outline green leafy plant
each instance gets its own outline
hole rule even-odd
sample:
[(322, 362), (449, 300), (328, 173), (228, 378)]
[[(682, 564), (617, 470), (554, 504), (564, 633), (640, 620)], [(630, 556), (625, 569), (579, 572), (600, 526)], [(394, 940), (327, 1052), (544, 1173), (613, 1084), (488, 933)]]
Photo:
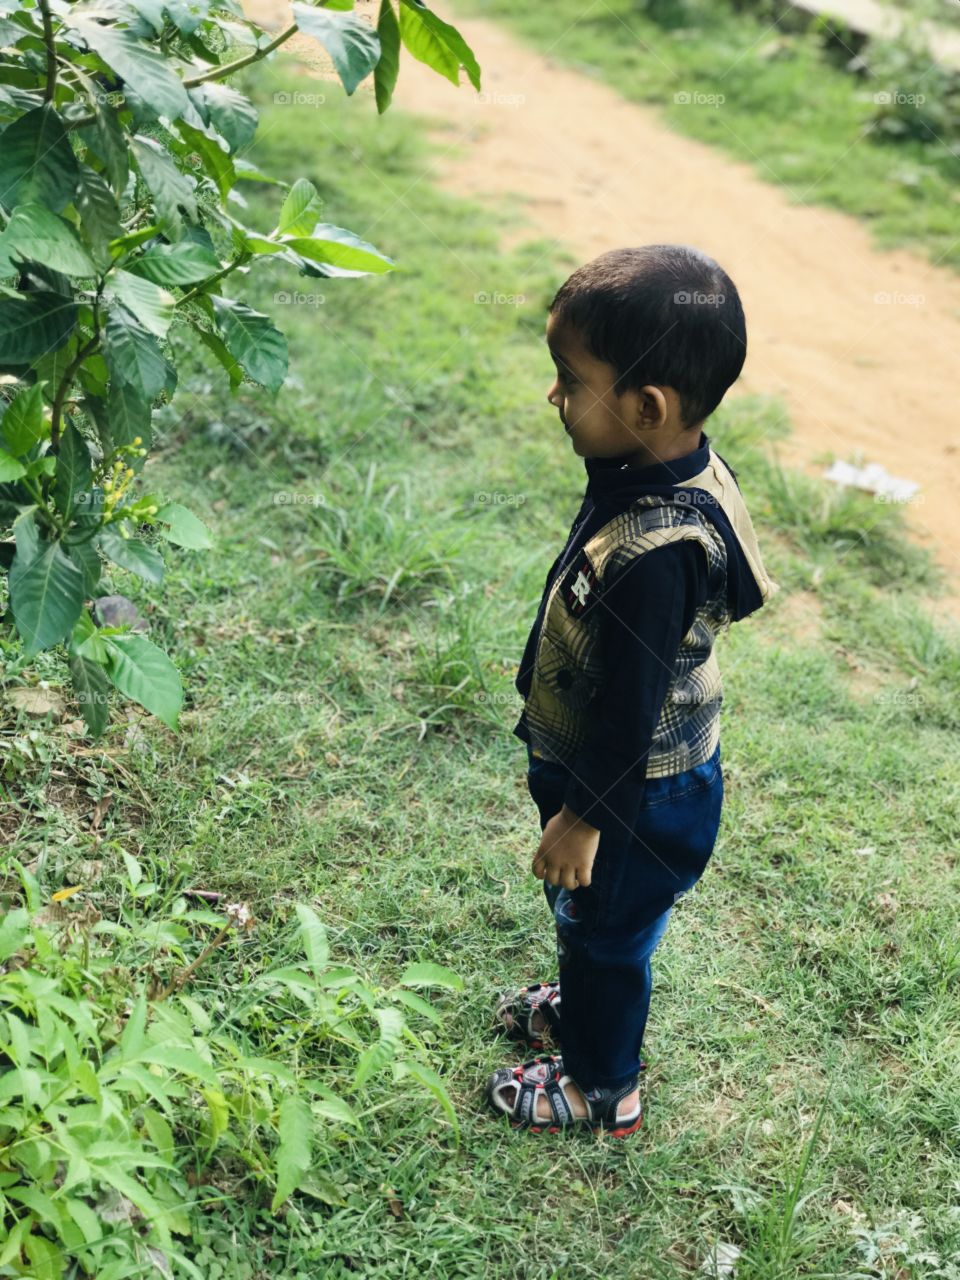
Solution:
[(104, 626), (90, 604), (98, 599), (105, 562), (157, 585), (164, 578), (163, 543), (200, 551), (212, 546), (206, 526), (185, 507), (143, 490), (143, 464), (152, 442), (151, 413), (174, 396), (178, 379), (169, 341), (178, 329), (192, 332), (236, 388), (246, 380), (276, 393), (287, 371), (287, 342), (267, 316), (222, 293), (227, 280), (272, 259), (306, 276), (348, 278), (392, 271), (397, 263), (350, 231), (322, 220), (322, 203), (313, 184), (301, 177), (288, 187), (272, 231), (258, 231), (240, 221), (242, 182), (275, 182), (243, 157), (257, 130), (257, 110), (224, 80), (269, 55), (299, 30), (325, 46), (348, 95), (372, 73), (378, 112), (387, 110), (397, 78), (401, 46), (457, 85), (461, 66), (479, 89), (480, 67), (459, 33), (418, 0), (381, 0), (375, 28), (353, 12), (353, 0), (293, 4), (294, 23), (272, 38), (245, 15), (237, 1), (41, 0), (40, 5), (0, 2), (0, 525), (7, 529), (0, 556), (8, 588), (7, 625), (16, 627), (27, 662), (43, 650), (65, 645), (73, 688), (89, 732), (104, 732), (113, 687), (176, 729), (183, 693), (178, 671), (164, 652), (124, 621)]
[[(297, 931), (279, 947), (292, 955), (257, 975), (225, 1003), (216, 989), (189, 991), (202, 964), (256, 925), (243, 903), (220, 913), (190, 910), (182, 895), (164, 912), (145, 914), (143, 907), (156, 895), (137, 859), (125, 856), (127, 903), (118, 920), (108, 921), (71, 885), (45, 906), (36, 879), (17, 866), (23, 890), (0, 924), (0, 1275), (94, 1276), (102, 1280), (169, 1272), (171, 1264), (200, 1280), (203, 1274), (190, 1262), (191, 1242), (223, 1194), (213, 1170), (276, 1214), (295, 1192), (332, 1205), (341, 1200), (337, 1183), (313, 1168), (317, 1151), (362, 1129), (364, 1087), (376, 1074), (390, 1071), (395, 1087), (429, 1091), (457, 1131), (454, 1107), (409, 1021), (440, 1016), (417, 990), (434, 985), (460, 989), (459, 978), (436, 965), (413, 964), (389, 990), (373, 986), (351, 968), (333, 964), (323, 923), (306, 903), (296, 906)], [(176, 966), (170, 976), (159, 976), (160, 964)]]

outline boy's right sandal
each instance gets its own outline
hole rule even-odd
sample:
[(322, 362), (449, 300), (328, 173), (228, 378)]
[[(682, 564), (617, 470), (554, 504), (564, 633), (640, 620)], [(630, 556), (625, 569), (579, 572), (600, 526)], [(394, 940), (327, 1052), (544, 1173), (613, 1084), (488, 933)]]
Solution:
[[(499, 1068), (489, 1077), (485, 1093), (494, 1112), (508, 1116), (512, 1127), (526, 1129), (533, 1133), (558, 1133), (563, 1128), (573, 1125), (587, 1125), (595, 1132), (602, 1132), (620, 1139), (636, 1132), (642, 1124), (643, 1112), (640, 1102), (628, 1116), (618, 1116), (619, 1103), (637, 1088), (636, 1078), (614, 1089), (581, 1090), (588, 1112), (586, 1116), (575, 1116), (564, 1090), (568, 1084), (577, 1084), (564, 1072), (561, 1056), (545, 1055), (511, 1068)], [(549, 1118), (538, 1116), (537, 1100), (545, 1094), (552, 1114)], [(513, 1101), (507, 1101), (506, 1090), (514, 1090)]]

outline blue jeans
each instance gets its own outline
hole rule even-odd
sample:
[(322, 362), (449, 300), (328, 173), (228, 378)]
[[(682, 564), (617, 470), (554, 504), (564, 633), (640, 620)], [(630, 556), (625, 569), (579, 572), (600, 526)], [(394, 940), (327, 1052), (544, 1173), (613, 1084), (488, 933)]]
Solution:
[[(543, 887), (555, 921), (561, 992), (562, 1056), (565, 1070), (583, 1088), (612, 1088), (637, 1078), (652, 986), (650, 957), (664, 933), (675, 901), (701, 878), (713, 851), (720, 823), (723, 795), (723, 781), (719, 744), (709, 761), (671, 777), (646, 779), (643, 800), (632, 832), (619, 824), (601, 834), (590, 885), (571, 890), (546, 883)], [(539, 810), (541, 830), (561, 808), (569, 772), (563, 765), (534, 756), (528, 744), (528, 788)]]

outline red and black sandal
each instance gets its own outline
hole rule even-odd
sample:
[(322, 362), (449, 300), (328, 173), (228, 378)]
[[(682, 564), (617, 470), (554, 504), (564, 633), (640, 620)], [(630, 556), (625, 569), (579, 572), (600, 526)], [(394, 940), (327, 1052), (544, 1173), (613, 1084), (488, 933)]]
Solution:
[[(643, 1111), (640, 1102), (628, 1116), (618, 1116), (619, 1103), (637, 1088), (637, 1078), (613, 1089), (580, 1090), (589, 1113), (584, 1116), (575, 1116), (565, 1091), (567, 1084), (577, 1084), (563, 1070), (562, 1057), (555, 1055), (544, 1055), (515, 1067), (499, 1068), (489, 1077), (484, 1094), (495, 1113), (509, 1117), (512, 1128), (524, 1129), (536, 1134), (560, 1132), (565, 1127), (585, 1125), (595, 1133), (602, 1132), (612, 1137), (622, 1138), (637, 1132), (642, 1125)], [(537, 1100), (545, 1095), (549, 1103), (552, 1117), (543, 1119), (537, 1115)], [(508, 1089), (515, 1090), (512, 1102), (507, 1101), (503, 1092)]]
[[(510, 1040), (519, 1041), (534, 1050), (542, 1050), (549, 1044), (560, 1045), (560, 982), (538, 982), (514, 992), (501, 995), (495, 1010), (496, 1028)], [(545, 1024), (542, 1028), (534, 1029), (532, 1024), (535, 1011), (542, 1015)], [(508, 1023), (504, 1015), (510, 1017)]]

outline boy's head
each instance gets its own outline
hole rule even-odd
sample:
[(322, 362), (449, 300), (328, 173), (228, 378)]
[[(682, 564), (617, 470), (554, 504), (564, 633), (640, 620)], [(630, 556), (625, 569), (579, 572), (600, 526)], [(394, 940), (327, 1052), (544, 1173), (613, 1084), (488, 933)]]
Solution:
[(630, 455), (637, 463), (668, 461), (696, 449), (704, 420), (712, 413), (742, 369), (746, 352), (745, 318), (738, 293), (731, 279), (710, 256), (684, 245), (649, 245), (608, 251), (576, 270), (559, 289), (550, 306), (545, 336), (558, 372), (546, 398), (557, 408), (577, 453), (588, 458)]

